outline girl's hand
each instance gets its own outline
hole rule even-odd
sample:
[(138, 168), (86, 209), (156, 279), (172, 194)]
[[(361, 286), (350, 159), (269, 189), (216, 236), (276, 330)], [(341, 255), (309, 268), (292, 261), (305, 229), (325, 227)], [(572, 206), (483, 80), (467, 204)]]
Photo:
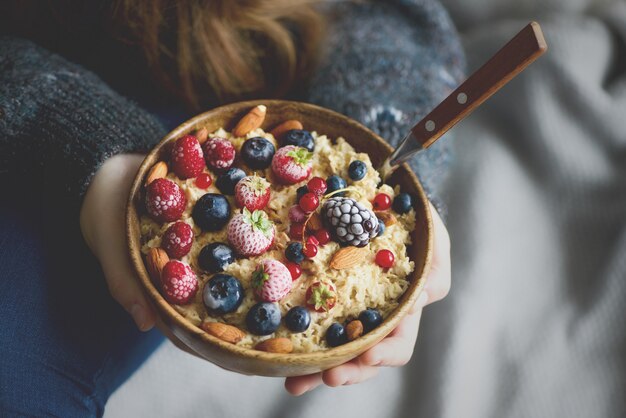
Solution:
[(125, 229), (125, 212), (128, 195), (132, 183), (143, 158), (141, 155), (117, 155), (107, 160), (96, 173), (83, 200), (80, 216), (80, 223), (83, 236), (88, 246), (100, 262), (111, 294), (131, 315), (140, 330), (146, 331), (154, 327), (156, 315), (137, 284), (128, 253)]
[(402, 366), (408, 363), (412, 355), (417, 337), (422, 310), (424, 306), (442, 299), (448, 294), (451, 283), (450, 243), (448, 233), (436, 210), (431, 204), (430, 208), (433, 216), (434, 230), (434, 251), (431, 269), (423, 290), (415, 305), (409, 313), (400, 323), (397, 328), (379, 343), (358, 357), (344, 364), (320, 373), (302, 376), (286, 378), (285, 389), (293, 395), (301, 395), (323, 383), (329, 386), (333, 387), (358, 383), (373, 377), (378, 373), (380, 366)]

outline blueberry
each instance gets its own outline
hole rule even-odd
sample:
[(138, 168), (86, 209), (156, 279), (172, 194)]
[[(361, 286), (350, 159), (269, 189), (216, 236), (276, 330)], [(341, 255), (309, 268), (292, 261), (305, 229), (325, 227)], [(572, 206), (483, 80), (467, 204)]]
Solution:
[(379, 218), (378, 229), (377, 235), (378, 237), (380, 236), (384, 233), (385, 229), (385, 224)]
[(246, 316), (246, 324), (249, 331), (256, 335), (267, 335), (271, 334), (278, 329), (281, 319), (281, 314), (277, 305), (269, 302), (261, 302), (254, 305), (249, 311)]
[[(339, 176), (335, 175), (331, 175), (333, 176), (328, 177), (326, 181), (327, 183), (327, 189), (326, 194), (328, 194), (337, 190), (346, 188), (347, 184), (345, 180)], [(343, 196), (344, 194), (343, 192), (336, 194), (332, 196)]]
[(246, 177), (246, 173), (241, 169), (233, 167), (229, 169), (224, 173), (218, 176), (216, 182), (216, 186), (223, 194), (228, 195), (234, 195), (235, 187), (238, 182), (243, 178)]
[(239, 280), (232, 275), (219, 273), (215, 275), (204, 285), (203, 292), (203, 302), (208, 312), (213, 315), (219, 315), (235, 311), (242, 303), (244, 296), (244, 290)]
[(326, 336), (326, 340), (327, 344), (331, 347), (335, 347), (347, 343), (347, 337), (344, 326), (338, 323), (334, 323), (327, 329)]
[(311, 317), (308, 309), (302, 306), (295, 306), (288, 311), (285, 317), (285, 324), (288, 329), (295, 333), (298, 333), (306, 331), (310, 325)]
[(285, 257), (290, 261), (296, 263), (301, 263), (304, 259), (303, 248), (302, 243), (298, 242), (290, 242), (287, 246), (285, 253)]
[(305, 185), (300, 187), (297, 190), (297, 198), (296, 196), (297, 202), (299, 202), (301, 198), (304, 194), (308, 193), (308, 187)]
[(407, 193), (399, 193), (394, 199), (392, 205), (393, 210), (400, 214), (408, 213), (412, 207), (413, 199), (411, 195)]
[(235, 261), (235, 256), (233, 250), (226, 244), (218, 242), (214, 242), (205, 246), (200, 252), (198, 258), (198, 265), (204, 270), (213, 273), (215, 273), (223, 271), (225, 267)]
[(252, 169), (264, 169), (270, 166), (273, 157), (275, 153), (275, 146), (268, 140), (261, 137), (255, 137), (245, 141), (241, 149), (240, 155), (245, 164)]
[(350, 179), (357, 181), (363, 179), (367, 171), (367, 167), (365, 163), (359, 160), (355, 160), (349, 165), (348, 172)]
[(309, 151), (313, 152), (315, 148), (315, 142), (313, 137), (309, 131), (303, 130), (290, 130), (285, 133), (283, 137), (283, 146), (289, 145), (293, 145), (305, 148)]
[(223, 228), (229, 220), (231, 211), (229, 202), (224, 195), (211, 193), (207, 193), (198, 200), (193, 208), (192, 215), (194, 222), (201, 228), (206, 231), (217, 231)]
[(381, 315), (378, 310), (372, 308), (368, 308), (360, 313), (358, 318), (361, 322), (363, 326), (364, 334), (369, 332), (378, 326), (382, 323), (383, 319)]

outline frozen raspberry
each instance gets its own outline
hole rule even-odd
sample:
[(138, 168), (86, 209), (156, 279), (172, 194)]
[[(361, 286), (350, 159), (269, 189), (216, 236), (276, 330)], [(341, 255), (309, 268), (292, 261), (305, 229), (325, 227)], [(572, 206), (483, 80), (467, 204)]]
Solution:
[(207, 141), (203, 146), (204, 153), (207, 165), (217, 171), (224, 171), (231, 167), (234, 161), (236, 153), (235, 149), (231, 142), (226, 139), (218, 137), (211, 137)]
[(194, 177), (201, 173), (205, 166), (202, 149), (196, 137), (192, 135), (187, 135), (178, 139), (171, 150), (171, 161), (172, 169), (177, 176), (182, 179), (185, 179)]
[(147, 186), (145, 202), (148, 213), (156, 222), (170, 222), (178, 220), (181, 216), (186, 206), (186, 199), (184, 194), (178, 185), (170, 180), (164, 178), (160, 178), (153, 181)]
[(163, 236), (161, 246), (167, 253), (170, 258), (180, 258), (188, 254), (192, 246), (194, 234), (191, 228), (187, 223), (179, 221), (171, 225), (167, 230)]
[(288, 213), (288, 217), (291, 222), (298, 223), (302, 223), (306, 220), (307, 216), (307, 215), (302, 209), (299, 205), (295, 205), (290, 208)]
[(198, 289), (198, 281), (195, 274), (192, 270), (190, 266), (177, 260), (170, 260), (164, 267), (161, 276), (161, 281), (163, 293), (166, 300), (171, 303), (181, 305), (189, 303), (195, 295)]

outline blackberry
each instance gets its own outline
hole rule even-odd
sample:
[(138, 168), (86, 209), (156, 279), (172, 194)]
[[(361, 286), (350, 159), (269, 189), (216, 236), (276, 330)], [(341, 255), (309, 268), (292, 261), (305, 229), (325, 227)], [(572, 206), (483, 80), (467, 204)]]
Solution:
[(374, 213), (358, 202), (351, 198), (339, 197), (332, 197), (325, 202), (322, 211), (324, 221), (334, 237), (340, 244), (362, 247), (368, 244), (370, 239), (377, 236), (379, 228), (379, 221)]

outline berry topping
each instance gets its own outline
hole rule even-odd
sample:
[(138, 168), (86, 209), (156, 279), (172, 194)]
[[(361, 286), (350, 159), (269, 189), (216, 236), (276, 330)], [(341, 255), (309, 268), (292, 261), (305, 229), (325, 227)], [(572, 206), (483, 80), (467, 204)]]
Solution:
[(349, 165), (348, 172), (349, 178), (355, 181), (360, 180), (364, 178), (367, 171), (367, 167), (365, 163), (359, 160), (355, 160)]
[(228, 224), (228, 239), (231, 244), (237, 253), (246, 257), (259, 255), (268, 250), (274, 240), (275, 232), (274, 224), (269, 219), (266, 213), (261, 210), (256, 210), (251, 213), (247, 208), (243, 208), (243, 213), (235, 215)]
[(198, 188), (207, 190), (211, 185), (212, 183), (212, 179), (211, 176), (207, 173), (202, 173), (197, 176), (195, 180), (195, 184)]
[(322, 216), (334, 237), (338, 242), (348, 245), (362, 247), (368, 244), (370, 239), (375, 237), (378, 231), (378, 226), (379, 222), (375, 214), (360, 203), (351, 198), (339, 197), (332, 197), (325, 202), (322, 211)]
[(177, 140), (171, 149), (171, 165), (172, 169), (177, 176), (182, 179), (185, 179), (194, 177), (201, 173), (205, 166), (202, 149), (196, 137), (192, 135), (186, 135)]
[(413, 203), (413, 199), (411, 195), (407, 193), (400, 193), (394, 198), (393, 203), (393, 210), (400, 214), (404, 214), (410, 211)]
[(314, 211), (319, 205), (319, 199), (317, 195), (313, 193), (307, 193), (299, 199), (299, 205), (305, 212), (309, 213)]
[(325, 194), (327, 189), (327, 184), (325, 180), (323, 178), (319, 177), (313, 177), (308, 181), (307, 186), (308, 191), (317, 195), (317, 196), (321, 196)]
[(255, 137), (245, 141), (242, 146), (240, 154), (241, 158), (246, 165), (252, 169), (257, 170), (268, 168), (270, 165), (275, 152), (275, 146), (268, 140), (261, 137)]
[(203, 146), (204, 153), (207, 165), (211, 168), (217, 171), (223, 171), (231, 167), (234, 161), (236, 153), (234, 147), (230, 141), (224, 138), (216, 137), (212, 137), (207, 140)]
[(319, 241), (313, 234), (306, 239), (306, 245), (313, 245), (317, 246), (319, 245)]
[(390, 208), (392, 203), (391, 199), (389, 195), (384, 193), (380, 193), (375, 196), (375, 197), (373, 201), (373, 206), (374, 210), (386, 210)]
[(251, 284), (255, 291), (255, 293), (260, 300), (268, 302), (275, 302), (280, 300), (288, 294), (291, 289), (292, 279), (291, 274), (287, 267), (278, 260), (267, 259), (262, 261), (255, 271), (253, 272)]
[(288, 217), (291, 222), (299, 223), (303, 223), (306, 219), (307, 215), (306, 214), (299, 205), (295, 205), (290, 208), (288, 213)]
[(307, 185), (299, 187), (296, 191), (296, 200), (298, 203), (300, 199), (307, 193), (308, 193), (308, 188)]
[(177, 260), (170, 260), (163, 268), (161, 275), (161, 284), (165, 299), (170, 303), (181, 305), (189, 303), (195, 295), (198, 289), (198, 281), (195, 274), (192, 270), (189, 265)]
[(311, 322), (311, 317), (309, 311), (305, 307), (301, 306), (295, 306), (289, 310), (285, 316), (285, 324), (288, 329), (294, 333), (298, 333), (306, 331), (309, 327)]
[(293, 129), (295, 130), (290, 130), (285, 133), (282, 138), (283, 145), (291, 145), (300, 147), (305, 148), (310, 152), (314, 151), (315, 146), (315, 142), (313, 137), (309, 131), (303, 130)]
[(385, 222), (379, 222), (378, 226), (378, 230), (377, 237), (380, 237), (384, 232), (386, 227), (384, 223)]
[(294, 281), (298, 279), (301, 275), (302, 274), (302, 270), (299, 264), (289, 261), (285, 263), (285, 264), (291, 275), (292, 280)]
[(303, 249), (303, 254), (308, 258), (313, 258), (317, 255), (318, 249), (317, 245), (313, 244), (308, 244), (307, 242), (307, 244)]
[(221, 315), (235, 311), (241, 304), (244, 298), (244, 290), (240, 281), (232, 275), (220, 273), (214, 275), (204, 286), (202, 295), (204, 304), (209, 314), (216, 315)]
[(303, 247), (300, 242), (290, 242), (287, 246), (285, 250), (285, 257), (290, 261), (294, 263), (299, 263), (304, 260)]
[(184, 222), (178, 221), (170, 226), (163, 235), (162, 239), (161, 246), (166, 252), (170, 258), (180, 258), (189, 253), (193, 242), (194, 235), (191, 226)]
[(328, 327), (326, 334), (326, 340), (327, 344), (331, 347), (336, 347), (344, 344), (348, 341), (344, 326), (339, 323), (333, 323)]
[[(343, 189), (347, 187), (347, 184), (345, 180), (339, 176), (334, 175), (329, 177), (328, 177), (326, 181), (327, 185), (327, 189), (326, 194), (332, 193), (337, 190)], [(340, 192), (332, 196), (342, 196), (346, 193)]]
[(317, 239), (319, 243), (319, 245), (324, 245), (331, 241), (331, 236), (327, 229), (321, 229), (315, 232), (315, 236)]
[(297, 240), (302, 240), (302, 239), (304, 235), (305, 225), (302, 223), (292, 223), (290, 226), (289, 230), (289, 234), (290, 238)]
[(226, 244), (218, 242), (214, 242), (203, 247), (198, 256), (198, 265), (204, 270), (213, 273), (220, 272), (224, 270), (226, 266), (227, 266), (235, 261), (234, 251)]
[(376, 264), (383, 268), (389, 268), (393, 266), (395, 259), (394, 253), (386, 249), (382, 249), (377, 252), (375, 259)]
[(151, 182), (146, 189), (146, 208), (149, 215), (157, 222), (170, 222), (178, 220), (181, 217), (186, 205), (186, 199), (184, 194), (177, 184), (165, 178), (160, 178)]
[(268, 204), (270, 197), (270, 185), (264, 178), (256, 176), (246, 176), (238, 182), (235, 187), (235, 199), (238, 206), (243, 208), (244, 207), (251, 211), (264, 208)]
[(246, 316), (246, 324), (249, 331), (256, 335), (267, 335), (271, 334), (277, 330), (280, 324), (281, 318), (280, 310), (276, 304), (269, 302), (259, 302), (253, 306), (248, 312)]
[(312, 155), (307, 149), (291, 145), (289, 145), (279, 149), (275, 154), (272, 161), (272, 170), (278, 181), (283, 184), (294, 184), (304, 180), (310, 175), (312, 168)]
[(206, 231), (217, 231), (222, 229), (227, 223), (229, 219), (231, 211), (229, 202), (224, 195), (211, 193), (207, 193), (198, 199), (193, 209), (192, 214), (193, 219), (196, 225)]
[(335, 305), (337, 297), (336, 290), (333, 284), (326, 281), (321, 282), (317, 281), (310, 285), (306, 292), (305, 296), (306, 304), (312, 309), (319, 312), (328, 312)]
[(368, 308), (361, 312), (358, 317), (362, 324), (363, 325), (364, 333), (368, 333), (369, 332), (378, 326), (382, 323), (383, 319), (381, 315), (378, 310), (372, 308)]
[(217, 188), (225, 195), (235, 195), (235, 188), (237, 183), (246, 176), (246, 173), (242, 170), (238, 168), (229, 168), (226, 172), (217, 177), (216, 184)]

